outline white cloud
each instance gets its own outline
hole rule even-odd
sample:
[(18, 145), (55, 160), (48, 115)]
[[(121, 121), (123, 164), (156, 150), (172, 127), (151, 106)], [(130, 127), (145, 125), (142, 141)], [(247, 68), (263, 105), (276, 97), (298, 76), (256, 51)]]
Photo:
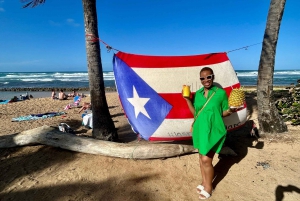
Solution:
[(69, 26), (76, 27), (80, 26), (80, 24), (75, 22), (75, 20), (70, 18), (68, 19), (67, 19), (63, 22), (57, 22), (50, 20), (49, 21), (50, 25), (59, 27), (60, 26)]
[(80, 24), (75, 22), (75, 20), (70, 18), (66, 20), (67, 24), (71, 26), (77, 27), (81, 25)]

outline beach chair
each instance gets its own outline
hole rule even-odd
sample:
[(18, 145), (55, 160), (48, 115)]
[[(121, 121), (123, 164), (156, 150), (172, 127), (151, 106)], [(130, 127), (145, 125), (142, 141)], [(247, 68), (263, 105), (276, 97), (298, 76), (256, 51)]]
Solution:
[(81, 99), (81, 97), (79, 96), (75, 96), (73, 100), (74, 102), (72, 105), (76, 107), (78, 107), (80, 103)]
[(74, 102), (67, 105), (64, 110), (67, 110), (72, 108), (75, 107), (77, 108), (79, 106), (81, 99), (81, 97), (79, 96), (75, 96), (73, 100)]

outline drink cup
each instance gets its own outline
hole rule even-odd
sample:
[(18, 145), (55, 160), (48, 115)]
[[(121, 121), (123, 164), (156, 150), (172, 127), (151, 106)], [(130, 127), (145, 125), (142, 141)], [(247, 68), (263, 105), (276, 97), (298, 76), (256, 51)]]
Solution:
[(190, 92), (191, 94), (190, 89), (190, 85), (183, 85), (182, 93), (183, 97), (190, 97)]

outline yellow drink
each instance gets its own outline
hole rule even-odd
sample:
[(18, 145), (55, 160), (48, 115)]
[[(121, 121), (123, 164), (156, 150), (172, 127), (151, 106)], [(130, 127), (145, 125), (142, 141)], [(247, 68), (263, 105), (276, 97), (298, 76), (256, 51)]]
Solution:
[(183, 85), (182, 94), (184, 97), (190, 97), (190, 93), (191, 93), (190, 89), (190, 85)]

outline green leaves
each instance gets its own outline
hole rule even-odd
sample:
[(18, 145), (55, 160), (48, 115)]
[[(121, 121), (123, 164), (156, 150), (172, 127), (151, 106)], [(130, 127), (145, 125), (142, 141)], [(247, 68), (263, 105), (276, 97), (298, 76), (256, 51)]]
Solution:
[[(32, 8), (38, 6), (40, 4), (46, 3), (45, 2), (46, 0), (21, 0), (21, 3), (25, 3), (27, 4), (23, 5), (23, 8), (32, 7)], [(27, 2), (29, 3), (26, 3)]]
[(300, 125), (300, 88), (294, 88), (294, 90), (286, 96), (276, 101), (275, 104), (277, 108), (279, 113), (282, 117), (285, 122), (288, 121), (292, 122), (291, 123), (291, 125)]

